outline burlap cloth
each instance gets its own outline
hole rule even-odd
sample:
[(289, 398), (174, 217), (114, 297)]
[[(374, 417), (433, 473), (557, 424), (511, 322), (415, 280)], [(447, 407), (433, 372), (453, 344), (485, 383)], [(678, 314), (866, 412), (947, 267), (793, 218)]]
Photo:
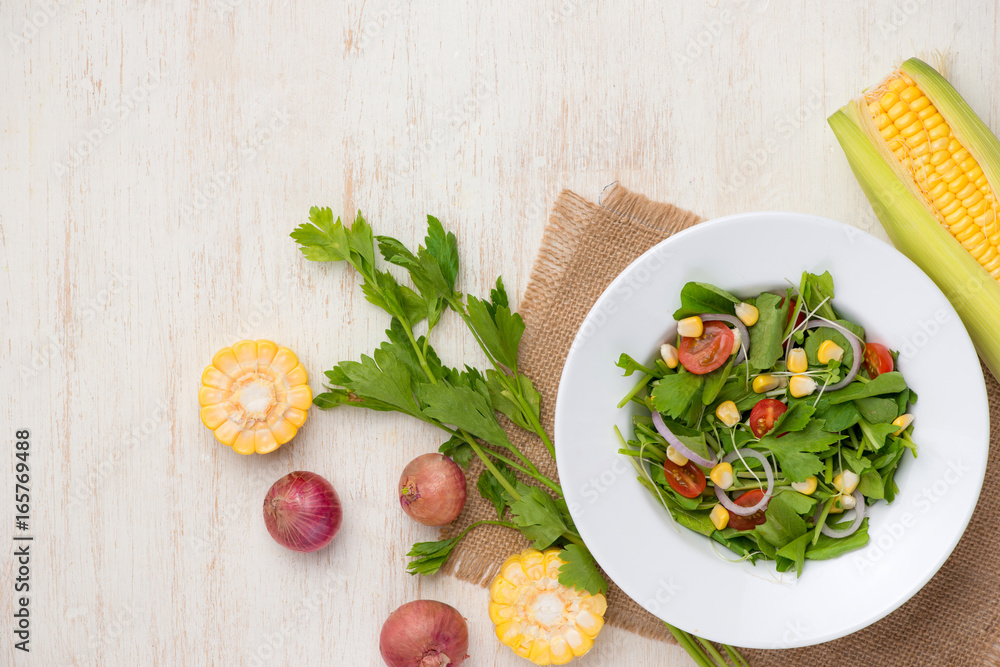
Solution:
[[(922, 665), (947, 666), (1000, 665), (1000, 529), (1000, 492), (997, 485), (1000, 450), (996, 442), (998, 382), (986, 371), (991, 407), (991, 446), (986, 483), (969, 527), (956, 549), (935, 577), (905, 605), (878, 623), (842, 639), (809, 648), (777, 651), (746, 650), (744, 654), (755, 667)], [(657, 242), (701, 220), (696, 214), (648, 199), (616, 185), (607, 190), (599, 206), (569, 191), (562, 191), (551, 214), (520, 310), (527, 325), (518, 362), (542, 395), (542, 422), (552, 434), (555, 397), (565, 357), (584, 317), (606, 286), (631, 262)], [(490, 525), (474, 530), (455, 551), (445, 571), (464, 580), (487, 586), (505, 558), (528, 545), (516, 532)], [(610, 583), (607, 623), (647, 636), (672, 641), (661, 622)], [(496, 518), (494, 509), (474, 488), (481, 467), (473, 466), (468, 476), (470, 486), (465, 510), (445, 535), (451, 535), (474, 520)], [(507, 423), (509, 437), (549, 476), (556, 477), (556, 467), (539, 440)], [(852, 614), (849, 603), (829, 607), (831, 614)], [(812, 603), (831, 605), (829, 601), (816, 600)]]

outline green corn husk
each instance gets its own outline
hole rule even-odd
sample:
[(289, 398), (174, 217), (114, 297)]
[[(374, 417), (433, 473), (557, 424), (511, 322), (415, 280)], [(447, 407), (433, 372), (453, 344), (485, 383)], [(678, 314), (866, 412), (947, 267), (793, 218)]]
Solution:
[[(866, 120), (867, 108), (861, 97), (834, 113), (828, 121), (845, 153), (851, 168), (893, 245), (922, 269), (945, 294), (963, 321), (978, 352), (995, 377), (1000, 378), (1000, 285), (949, 232), (938, 220), (911, 177), (894, 157), (885, 142)], [(914, 58), (906, 61), (900, 69), (911, 77), (949, 124), (955, 136), (978, 162), (991, 186), (1000, 184), (993, 176), (1000, 173), (1000, 143), (950, 84), (926, 63)]]

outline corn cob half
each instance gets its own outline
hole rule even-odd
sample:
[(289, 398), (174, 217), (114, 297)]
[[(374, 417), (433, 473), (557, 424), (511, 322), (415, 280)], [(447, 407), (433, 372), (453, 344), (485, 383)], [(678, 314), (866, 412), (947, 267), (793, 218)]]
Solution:
[(603, 624), (603, 616), (607, 606), (605, 597), (601, 594), (593, 595), (558, 583), (559, 570), (563, 563), (559, 556), (561, 552), (557, 547), (541, 552), (532, 548), (507, 558), (491, 586), (489, 611), (498, 639), (520, 656), (528, 659), (538, 665), (558, 665), (565, 664), (589, 651)]
[(202, 422), (214, 432), (216, 439), (242, 454), (269, 453), (289, 441), (305, 422), (312, 399), (307, 373), (292, 351), (267, 340), (243, 340), (216, 353), (211, 364), (203, 372), (199, 398)]
[(898, 71), (832, 115), (828, 120), (861, 186), (893, 244), (919, 266), (942, 289), (962, 319), (979, 352), (993, 373), (1000, 376), (1000, 339), (995, 335), (1000, 322), (1000, 227), (998, 203), (992, 184), (1000, 184), (1000, 142), (938, 71), (916, 58), (907, 60)]

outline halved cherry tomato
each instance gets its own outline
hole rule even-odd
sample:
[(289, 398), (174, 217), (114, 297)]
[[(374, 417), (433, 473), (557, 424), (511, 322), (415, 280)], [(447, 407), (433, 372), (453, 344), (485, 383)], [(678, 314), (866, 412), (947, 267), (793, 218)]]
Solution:
[[(741, 516), (729, 511), (729, 520), (728, 527), (741, 531), (752, 530), (755, 526), (767, 523), (764, 509), (757, 511), (750, 515), (746, 516)], [(744, 507), (752, 507), (761, 501), (764, 495), (763, 491), (756, 489), (752, 489), (742, 494), (738, 497), (734, 499), (735, 504)]]
[(891, 372), (894, 368), (893, 359), (887, 347), (877, 343), (869, 343), (865, 345), (864, 358), (865, 365), (869, 375), (873, 379), (883, 373)]
[(690, 461), (685, 466), (679, 466), (668, 458), (664, 463), (665, 476), (672, 489), (686, 498), (695, 498), (703, 492), (706, 486), (705, 474)]
[(755, 437), (760, 438), (770, 432), (778, 418), (787, 411), (787, 406), (779, 400), (766, 398), (759, 401), (753, 408), (750, 415), (750, 427)]
[(679, 362), (690, 372), (696, 374), (706, 374), (722, 366), (731, 354), (734, 343), (734, 334), (724, 323), (717, 321), (704, 322), (704, 331), (702, 336), (696, 338), (692, 337), (682, 337), (678, 348)]

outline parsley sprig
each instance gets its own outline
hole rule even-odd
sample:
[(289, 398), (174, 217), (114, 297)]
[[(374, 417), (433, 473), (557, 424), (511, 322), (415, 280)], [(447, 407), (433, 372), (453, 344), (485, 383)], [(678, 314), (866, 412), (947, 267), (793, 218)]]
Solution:
[[(349, 227), (333, 217), (331, 209), (312, 207), (309, 220), (291, 233), (306, 258), (313, 261), (346, 261), (363, 278), (361, 289), (367, 300), (391, 315), (385, 341), (369, 356), (364, 354), (359, 361), (341, 361), (326, 373), (328, 388), (313, 400), (320, 409), (348, 406), (403, 413), (437, 427), (450, 436), (439, 450), (466, 467), (474, 456), (485, 465), (476, 488), (497, 509), (497, 520), (475, 522), (457, 536), (441, 541), (416, 543), (411, 550), (408, 571), (414, 574), (432, 574), (442, 567), (459, 541), (478, 525), (497, 525), (519, 530), (536, 548), (563, 547), (560, 583), (596, 594), (606, 592), (607, 584), (573, 524), (559, 484), (547, 476), (511, 442), (497, 416), (501, 413), (516, 425), (538, 436), (554, 458), (554, 447), (540, 420), (540, 393), (518, 367), (518, 350), (525, 327), (522, 317), (511, 309), (501, 277), (487, 299), (464, 295), (456, 289), (460, 266), (456, 235), (445, 231), (439, 220), (429, 215), (426, 239), (414, 252), (392, 236), (376, 236), (360, 213)], [(484, 372), (467, 365), (462, 370), (445, 365), (430, 344), (430, 336), (447, 309), (459, 314), (492, 366)], [(405, 269), (413, 286), (401, 284), (390, 272), (376, 267), (376, 248), (384, 261)]]

